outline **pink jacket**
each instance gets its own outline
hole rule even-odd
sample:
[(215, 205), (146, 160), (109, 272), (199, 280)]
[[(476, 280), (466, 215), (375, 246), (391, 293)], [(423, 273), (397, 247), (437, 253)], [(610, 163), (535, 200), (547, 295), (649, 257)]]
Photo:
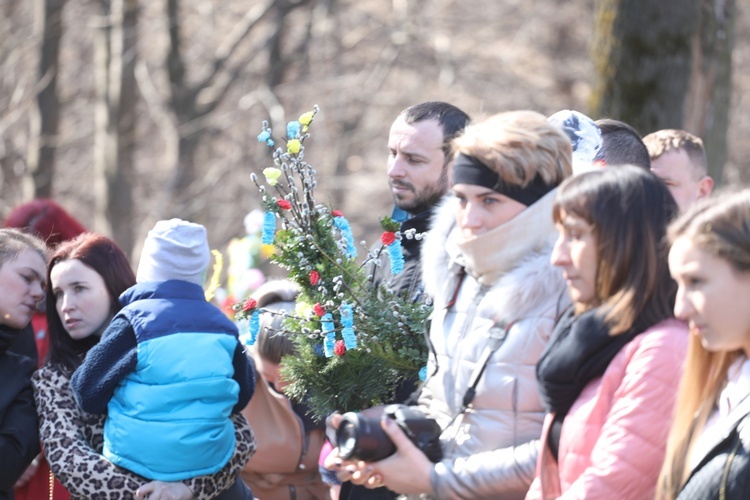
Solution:
[(571, 408), (563, 423), (557, 463), (546, 445), (552, 416), (546, 415), (541, 442), (543, 447), (539, 455), (535, 478), (526, 497), (527, 500), (616, 498), (621, 500), (653, 498), (665, 451), (665, 445), (672, 418), (674, 404), (687, 347), (688, 331), (685, 324), (676, 320), (666, 320), (652, 327), (629, 342), (613, 359), (601, 378), (592, 381), (587, 385)]

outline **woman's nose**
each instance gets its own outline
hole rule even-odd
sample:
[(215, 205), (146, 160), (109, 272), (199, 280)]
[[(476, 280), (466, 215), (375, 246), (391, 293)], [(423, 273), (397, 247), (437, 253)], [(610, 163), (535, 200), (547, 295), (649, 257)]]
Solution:
[(32, 284), (31, 292), (31, 296), (34, 298), (35, 302), (37, 302), (41, 301), (44, 297), (44, 290), (40, 283), (36, 281)]
[(679, 286), (676, 294), (674, 310), (675, 317), (681, 320), (686, 321), (690, 319), (694, 312), (692, 305), (688, 299), (684, 290), (682, 286)]
[(570, 260), (569, 249), (564, 237), (561, 234), (557, 239), (553, 248), (550, 259), (551, 264), (555, 266), (563, 266), (569, 264)]

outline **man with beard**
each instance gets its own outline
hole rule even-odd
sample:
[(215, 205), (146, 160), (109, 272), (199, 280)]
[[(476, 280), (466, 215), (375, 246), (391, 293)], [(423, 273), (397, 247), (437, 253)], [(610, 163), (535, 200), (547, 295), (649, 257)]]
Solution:
[[(407, 108), (400, 113), (389, 130), (387, 174), (395, 205), (392, 218), (401, 223), (402, 249), (404, 260), (404, 270), (395, 276), (391, 273), (388, 253), (384, 251), (380, 254), (381, 265), (371, 270), (374, 284), (388, 286), (396, 294), (406, 294), (413, 300), (422, 300), (421, 235), (428, 230), (433, 210), (447, 192), (450, 185), (450, 168), (453, 156), (449, 146), (451, 141), (469, 122), (469, 116), (457, 107), (444, 102), (425, 102)], [(398, 496), (385, 488), (370, 489), (344, 481), (339, 492), (339, 500), (391, 500)], [(407, 399), (417, 387), (411, 382), (405, 382), (398, 388), (393, 403), (400, 403)]]
[(433, 209), (449, 188), (449, 169), (452, 159), (449, 143), (468, 123), (470, 118), (465, 112), (448, 103), (431, 101), (411, 106), (400, 113), (389, 130), (387, 174), (395, 205), (393, 219), (401, 223), (402, 244), (404, 260), (404, 270), (395, 277), (391, 272), (387, 252), (382, 252), (380, 268), (374, 271), (374, 284), (384, 284), (397, 294), (405, 294), (417, 301), (421, 296), (421, 267), (420, 258), (421, 234), (427, 231)]

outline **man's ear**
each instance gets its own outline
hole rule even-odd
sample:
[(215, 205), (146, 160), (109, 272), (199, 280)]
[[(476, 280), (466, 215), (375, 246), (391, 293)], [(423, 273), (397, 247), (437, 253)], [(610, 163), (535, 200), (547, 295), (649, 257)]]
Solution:
[(698, 181), (698, 198), (704, 198), (710, 195), (712, 191), (714, 185), (714, 181), (711, 177), (707, 175), (703, 177)]

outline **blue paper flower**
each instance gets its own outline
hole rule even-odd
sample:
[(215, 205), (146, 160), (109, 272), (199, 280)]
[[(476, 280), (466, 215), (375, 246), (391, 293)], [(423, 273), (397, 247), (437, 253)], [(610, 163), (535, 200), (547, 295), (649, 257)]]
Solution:
[(273, 244), (274, 240), (275, 228), (275, 214), (270, 211), (265, 211), (263, 218), (263, 222), (261, 240), (262, 244)]
[(287, 139), (293, 139), (298, 138), (300, 135), (301, 126), (300, 122), (296, 121), (290, 121), (287, 125)]
[(247, 344), (251, 346), (255, 344), (260, 328), (260, 317), (259, 310), (255, 310), (252, 314), (249, 320), (249, 328), (250, 338)]
[(347, 350), (356, 348), (357, 346), (356, 336), (353, 327), (353, 311), (351, 305), (345, 303), (340, 306), (342, 329), (342, 336)]
[(331, 313), (327, 313), (322, 316), (321, 320), (322, 326), (322, 330), (326, 335), (324, 342), (324, 350), (326, 357), (333, 357), (334, 353), (335, 341), (335, 325)]
[(269, 147), (273, 147), (274, 146), (274, 142), (271, 136), (270, 130), (266, 129), (261, 132), (257, 137), (258, 141), (261, 142), (265, 142)]
[(427, 366), (423, 366), (419, 371), (418, 375), (420, 380), (424, 382), (426, 380), (427, 376)]
[(347, 258), (356, 258), (357, 254), (357, 250), (355, 244), (354, 239), (349, 222), (344, 216), (338, 216), (333, 218), (334, 225), (338, 228), (342, 235), (346, 240), (347, 244), (347, 248), (346, 253)]
[(391, 273), (394, 275), (398, 275), (403, 271), (404, 267), (404, 260), (402, 252), (402, 246), (400, 240), (397, 239), (387, 247), (390, 259), (390, 263)]

